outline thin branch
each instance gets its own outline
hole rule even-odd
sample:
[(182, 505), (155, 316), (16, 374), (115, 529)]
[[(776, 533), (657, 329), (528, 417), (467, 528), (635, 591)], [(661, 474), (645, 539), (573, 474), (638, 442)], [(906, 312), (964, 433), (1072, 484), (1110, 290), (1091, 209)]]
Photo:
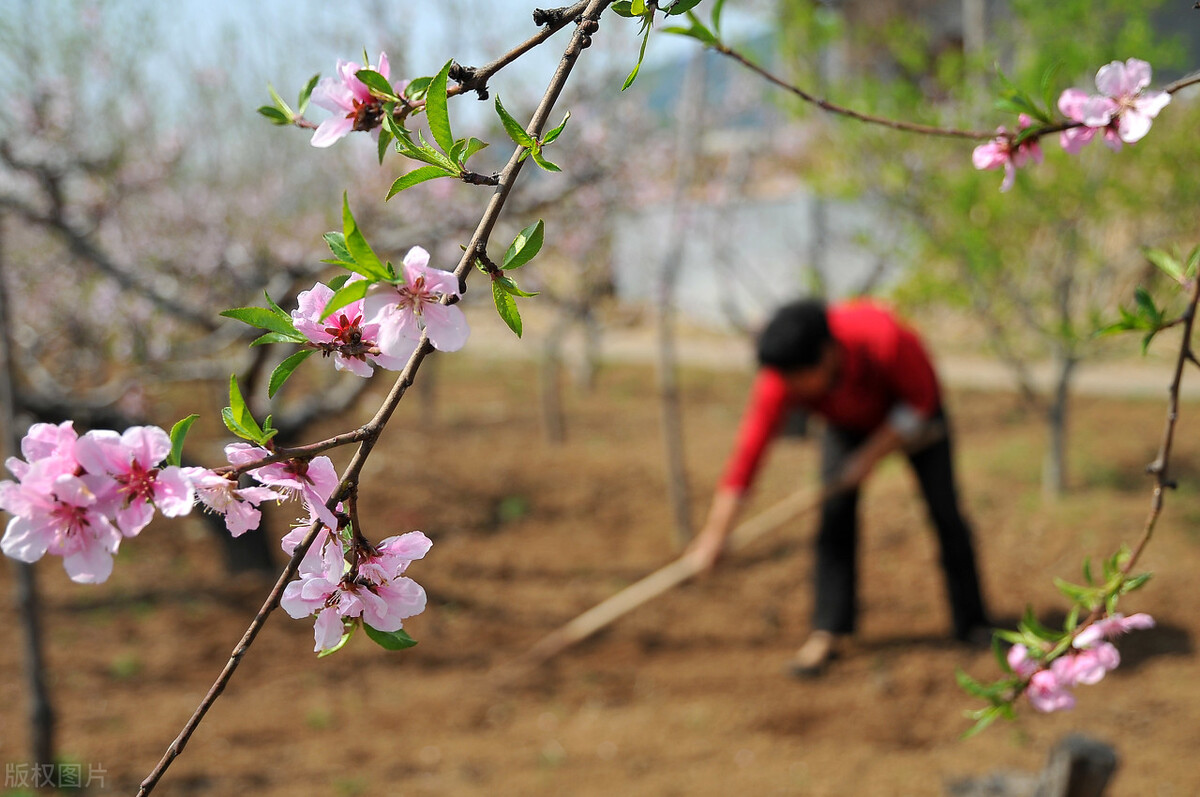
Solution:
[[(300, 562), (317, 536), (321, 524), (315, 522), (294, 552), (291, 559), (215, 682), (158, 764), (141, 785), (137, 797), (144, 797), (152, 791), (174, 759), (181, 753), (206, 713), (225, 688), (251, 644), (276, 606), (287, 584), (296, 573)], [(411, 384), (421, 363), (434, 350), (424, 334), (420, 342), (383, 403), (370, 422), (352, 434), (364, 434), (360, 445), (342, 476), (340, 485), (327, 504), (331, 510), (356, 485), (368, 457), (388, 421)], [(486, 209), (455, 273), (461, 284), (474, 259), (476, 248), (486, 244), (523, 163), (520, 159), (521, 147), (517, 147), (500, 177), (500, 183)], [(531, 135), (538, 135), (567, 80), (588, 36), (582, 23), (573, 36), (528, 128)], [(612, 0), (589, 0), (583, 14), (583, 21), (595, 22)]]
[[(828, 101), (780, 78), (723, 43), (709, 45), (717, 52), (732, 59), (773, 84), (830, 113), (897, 130), (925, 135), (958, 138), (973, 140), (990, 140), (1002, 135), (1014, 141), (1019, 134), (1015, 132), (1003, 134), (992, 131), (977, 131), (921, 124), (868, 114)], [(1064, 121), (1042, 125), (1027, 131), (1021, 131), (1022, 140), (1031, 140), (1085, 125), (1080, 121)], [(1196, 72), (1167, 85), (1161, 90), (1168, 94), (1173, 94), (1189, 86), (1200, 83), (1200, 72)]]
[(1129, 560), (1122, 570), (1123, 575), (1128, 575), (1136, 564), (1150, 540), (1163, 505), (1163, 498), (1166, 488), (1175, 486), (1169, 475), (1169, 463), (1178, 414), (1180, 391), (1184, 368), (1189, 360), (1194, 360), (1191, 347), (1191, 341), (1197, 308), (1200, 303), (1200, 281), (1196, 281), (1188, 307), (1182, 316), (1183, 330), (1179, 353), (1176, 360), (1174, 375), (1169, 389), (1166, 418), (1158, 455), (1148, 469), (1155, 477), (1151, 506), (1142, 534)]
[(764, 78), (769, 82), (828, 112), (893, 129), (927, 135), (959, 138), (975, 140), (988, 140), (997, 137), (996, 131), (973, 131), (913, 123), (863, 113), (818, 97), (796, 86), (785, 81), (724, 44), (711, 45), (715, 51), (730, 58)]

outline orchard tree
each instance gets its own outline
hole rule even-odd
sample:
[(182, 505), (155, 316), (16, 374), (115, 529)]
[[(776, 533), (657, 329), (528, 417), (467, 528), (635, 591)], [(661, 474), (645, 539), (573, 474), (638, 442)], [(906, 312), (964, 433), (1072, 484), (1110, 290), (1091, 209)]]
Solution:
[[(876, 127), (839, 125), (818, 143), (830, 156), (819, 180), (826, 190), (873, 199), (904, 220), (915, 243), (899, 298), (914, 306), (945, 304), (979, 320), (995, 353), (1011, 368), (1025, 400), (1045, 416), (1049, 440), (1042, 481), (1048, 496), (1060, 494), (1067, 485), (1067, 433), (1070, 387), (1080, 362), (1105, 350), (1096, 337), (1145, 271), (1140, 246), (1170, 241), (1186, 231), (1200, 188), (1182, 177), (1178, 164), (1195, 161), (1193, 130), (1200, 114), (1194, 103), (1182, 101), (1143, 144), (1104, 138), (1111, 147), (1126, 146), (1119, 159), (1095, 145), (1077, 158), (1032, 141), (1020, 157), (1046, 161), (1026, 175), (1008, 165), (1011, 193), (999, 194), (989, 173), (961, 168), (955, 150), (926, 137), (899, 142), (894, 134)], [(788, 40), (840, 48), (849, 73), (830, 92), (885, 114), (921, 117), (935, 124), (974, 125), (994, 116), (991, 99), (999, 93), (1001, 107), (1044, 123), (1066, 112), (1057, 92), (1064, 81), (1083, 94), (1094, 91), (1095, 65), (1133, 57), (1153, 62), (1156, 70), (1180, 64), (1179, 44), (1159, 34), (1151, 22), (1159, 3), (1071, 2), (1048, 5), (1020, 0), (990, 20), (989, 37), (967, 36), (979, 48), (966, 52), (955, 31), (919, 24), (910, 16), (916, 4), (897, 3), (890, 14), (864, 14), (860, 4), (848, 3), (844, 18), (826, 4), (797, 0), (780, 5)], [(1039, 396), (1030, 376), (1032, 362), (1051, 359), (1055, 372), (1049, 397)], [(792, 62), (799, 80), (813, 73), (812, 48), (793, 48)], [(886, 76), (871, 80), (867, 67)]]

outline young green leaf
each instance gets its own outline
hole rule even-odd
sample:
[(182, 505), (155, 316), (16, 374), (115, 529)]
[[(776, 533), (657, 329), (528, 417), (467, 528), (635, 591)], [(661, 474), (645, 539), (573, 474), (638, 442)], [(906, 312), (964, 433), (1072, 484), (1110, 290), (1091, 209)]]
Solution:
[(274, 370), (270, 376), (268, 388), (268, 397), (272, 399), (278, 390), (302, 362), (315, 353), (316, 349), (302, 349), (283, 360)]
[(644, 32), (637, 62), (622, 86), (622, 91), (626, 90), (636, 79), (645, 56), (646, 51), (652, 27), (648, 24), (644, 24)]
[(322, 320), (327, 318), (335, 312), (352, 303), (364, 298), (370, 284), (367, 280), (357, 280), (352, 282), (346, 282), (334, 292), (323, 311), (321, 316)]
[(1181, 281), (1184, 274), (1184, 266), (1174, 257), (1168, 253), (1159, 249), (1147, 248), (1143, 250), (1146, 258), (1152, 263), (1174, 280)]
[(537, 165), (545, 171), (554, 172), (562, 172), (561, 168), (556, 164), (546, 159), (542, 156), (540, 147), (536, 147), (529, 151), (532, 158)]
[(393, 140), (393, 135), (385, 128), (381, 127), (379, 131), (377, 145), (377, 161), (381, 165), (389, 145)]
[(645, 0), (631, 0), (630, 7), (630, 12), (635, 16), (643, 16), (646, 12), (646, 7)]
[(387, 273), (378, 257), (374, 252), (359, 229), (348, 205), (348, 198), (344, 192), (343, 197), (343, 233), (345, 245), (356, 268), (349, 269), (377, 281), (386, 278)]
[(258, 107), (257, 112), (267, 118), (273, 124), (280, 126), (289, 125), (293, 121), (284, 112), (275, 107), (266, 105)]
[(720, 35), (720, 20), (723, 7), (725, 0), (716, 0), (712, 10), (712, 29), (719, 38)]
[(424, 76), (411, 80), (402, 93), (405, 98), (414, 101), (421, 100), (425, 95), (432, 80), (432, 77)]
[(333, 647), (325, 649), (318, 653), (317, 658), (323, 658), (342, 650), (352, 637), (358, 625), (357, 623), (351, 623), (346, 626), (343, 634), (339, 641)]
[(682, 14), (690, 10), (699, 4), (702, 0), (677, 0), (666, 12), (668, 16), (673, 16)]
[(506, 324), (518, 337), (522, 336), (523, 328), (522, 321), (514, 298), (504, 287), (498, 278), (492, 281), (492, 289), (494, 301), (498, 313)]
[(316, 86), (320, 77), (319, 73), (312, 76), (302, 89), (299, 96), (297, 114), (303, 114), (305, 111), (309, 102), (312, 91)]
[(454, 143), (448, 112), (447, 99), (447, 88), (448, 74), (454, 62), (449, 60), (437, 75), (433, 77), (427, 89), (425, 110), (431, 133), (443, 152), (447, 152), (453, 147)]
[(680, 26), (668, 26), (661, 29), (665, 33), (669, 33), (693, 38), (708, 46), (716, 44), (718, 40), (714, 34), (701, 24), (694, 24), (687, 28)]
[(353, 262), (353, 258), (346, 244), (346, 240), (344, 234), (340, 232), (328, 232), (323, 237), (334, 256), (334, 260), (339, 263), (348, 262)]
[(392, 100), (398, 99), (395, 94), (389, 82), (383, 75), (376, 71), (371, 69), (360, 69), (355, 73), (357, 78), (375, 95), (383, 99)]
[(268, 90), (277, 108), (279, 108), (290, 120), (294, 118), (295, 114), (273, 87), (272, 85), (268, 83)]
[(221, 312), (221, 316), (235, 319), (254, 327), (271, 331), (287, 336), (299, 336), (299, 340), (304, 338), (296, 331), (290, 316), (282, 316), (266, 308), (254, 307), (231, 308)]
[(254, 340), (248, 345), (252, 347), (277, 343), (301, 343), (306, 339), (298, 333), (295, 336), (291, 335), (284, 335), (274, 332), (267, 332)]
[(464, 164), (475, 154), (488, 146), (488, 143), (473, 137), (468, 138), (459, 158), (456, 160), (460, 165)]
[(557, 139), (561, 135), (571, 116), (570, 112), (567, 112), (560, 124), (546, 133), (541, 141), (542, 146), (548, 145)]
[(167, 466), (180, 466), (182, 462), (182, 451), (185, 439), (193, 423), (198, 419), (199, 415), (192, 414), (178, 421), (172, 428), (170, 433), (171, 451), (167, 458)]
[(363, 627), (369, 638), (387, 650), (393, 651), (406, 649), (414, 646), (418, 643), (402, 629), (392, 632), (381, 631), (364, 622)]
[(515, 238), (503, 257), (501, 268), (507, 270), (519, 268), (529, 262), (540, 250), (544, 242), (544, 223), (540, 218), (537, 222), (521, 230)]
[(269, 439), (258, 425), (249, 410), (239, 388), (236, 375), (231, 375), (229, 393), (230, 405), (222, 409), (222, 419), (226, 426), (233, 434), (253, 442), (261, 444)]
[(632, 4), (631, 0), (620, 0), (619, 2), (615, 2), (611, 7), (613, 11), (619, 15), (627, 18), (631, 18), (635, 16), (632, 11)]
[(398, 193), (423, 182), (441, 177), (451, 177), (456, 176), (439, 166), (427, 165), (415, 169), (403, 175), (394, 181), (385, 199), (389, 200)]
[(1002, 714), (1003, 710), (1000, 706), (991, 706), (971, 718), (976, 720), (974, 725), (960, 736), (961, 739), (966, 739), (976, 735), (984, 730), (989, 726)]
[(495, 108), (507, 133), (516, 144), (531, 149), (535, 146), (536, 142), (514, 118), (508, 112), (503, 105), (498, 95), (495, 101)]
[(527, 298), (537, 296), (539, 292), (528, 292), (519, 288), (515, 280), (508, 276), (501, 276), (496, 279), (494, 283), (499, 283), (506, 292), (513, 296)]

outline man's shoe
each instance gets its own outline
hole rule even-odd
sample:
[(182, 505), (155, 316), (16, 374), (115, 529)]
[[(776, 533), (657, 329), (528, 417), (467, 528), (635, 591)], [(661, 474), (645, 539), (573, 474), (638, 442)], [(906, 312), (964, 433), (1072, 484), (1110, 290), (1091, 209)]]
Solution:
[(834, 647), (835, 637), (830, 631), (816, 630), (811, 633), (809, 637), (788, 663), (787, 670), (793, 677), (802, 678), (816, 677), (821, 674), (832, 659), (836, 657), (836, 652)]

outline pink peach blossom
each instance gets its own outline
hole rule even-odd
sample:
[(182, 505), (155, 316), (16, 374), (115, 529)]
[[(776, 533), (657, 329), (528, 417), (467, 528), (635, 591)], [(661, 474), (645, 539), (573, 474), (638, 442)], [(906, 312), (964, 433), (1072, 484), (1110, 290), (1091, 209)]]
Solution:
[(412, 354), (423, 330), (435, 348), (447, 352), (461, 350), (470, 334), (464, 314), (457, 306), (442, 304), (443, 299), (460, 296), (458, 280), (452, 273), (429, 267), (429, 253), (421, 247), (412, 247), (403, 260), (403, 285), (375, 284), (365, 298), (365, 314), (380, 327), (379, 349), (389, 356), (406, 358)]

